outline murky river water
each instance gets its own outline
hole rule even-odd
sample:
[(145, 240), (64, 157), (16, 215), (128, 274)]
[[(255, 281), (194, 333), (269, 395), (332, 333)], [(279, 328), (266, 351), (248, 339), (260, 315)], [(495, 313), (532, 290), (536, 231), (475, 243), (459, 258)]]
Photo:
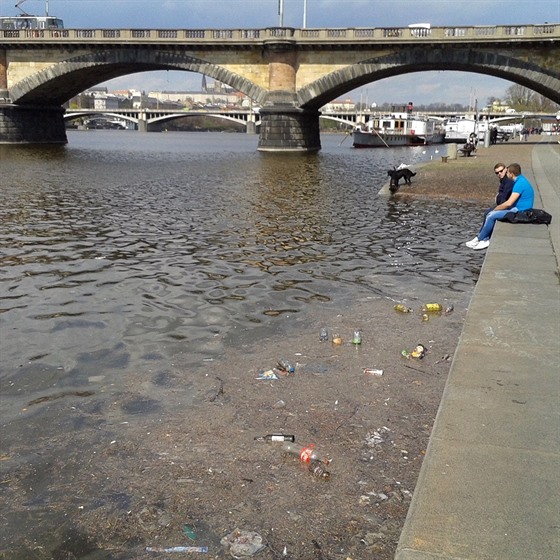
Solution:
[(437, 156), (438, 147), (356, 151), (342, 135), (324, 135), (322, 151), (316, 155), (280, 155), (258, 153), (256, 136), (208, 133), (137, 134), (132, 132), (92, 131), (70, 133), (67, 147), (0, 147), (2, 200), (0, 230), (1, 357), (0, 368), (4, 416), (16, 413), (23, 401), (55, 388), (82, 387), (109, 375), (118, 386), (119, 372), (170, 367), (178, 359), (192, 367), (222, 355), (225, 345), (236, 345), (242, 337), (257, 338), (261, 330), (282, 329), (285, 317), (298, 318), (299, 329), (326, 302), (342, 306), (366, 293), (393, 298), (439, 295), (444, 291), (470, 292), (478, 275), (481, 258), (459, 249), (466, 232), (470, 230), (468, 209), (439, 201), (395, 201), (377, 193), (387, 179), (387, 169), (401, 163), (415, 164)]
[[(257, 153), (257, 137), (240, 134), (142, 134), (125, 131), (70, 132), (67, 147), (0, 147), (0, 406), (2, 413), (0, 447), (0, 493), (5, 507), (0, 513), (0, 554), (17, 560), (31, 558), (138, 558), (126, 545), (106, 544), (90, 555), (95, 540), (109, 539), (122, 514), (132, 535), (151, 544), (155, 529), (142, 525), (147, 494), (161, 490), (148, 465), (162, 466), (168, 451), (181, 449), (181, 461), (201, 461), (187, 452), (192, 445), (204, 443), (207, 455), (225, 447), (219, 432), (230, 422), (231, 406), (210, 408), (199, 406), (208, 387), (216, 398), (215, 381), (224, 382), (228, 398), (235, 398), (243, 382), (257, 400), (264, 397), (245, 380), (274, 359), (306, 337), (318, 337), (319, 327), (341, 321), (351, 330), (355, 319), (367, 327), (365, 351), (376, 343), (399, 361), (399, 333), (391, 301), (449, 301), (466, 308), (484, 256), (462, 247), (476, 205), (438, 200), (407, 200), (379, 195), (390, 167), (404, 163), (417, 167), (442, 147), (355, 150), (344, 136), (324, 135), (322, 152), (311, 156)], [(253, 429), (242, 414), (260, 413), (249, 397), (238, 400), (242, 434), (232, 431), (245, 447)], [(180, 491), (180, 515), (168, 503), (155, 528), (185, 513)], [(201, 535), (201, 542), (211, 542), (221, 522), (203, 509), (212, 530)], [(445, 338), (446, 322), (430, 321), (430, 337)], [(174, 446), (157, 440), (158, 425), (175, 434)], [(300, 377), (297, 394), (317, 378)], [(449, 318), (458, 332), (460, 313)], [(270, 429), (261, 413), (258, 429)], [(438, 346), (452, 352), (455, 334), (449, 343)], [(231, 477), (243, 464), (226, 467)], [(120, 556), (102, 551), (121, 546)], [(76, 536), (73, 522), (88, 537)], [(393, 384), (383, 384), (386, 400)], [(192, 435), (189, 430), (194, 419), (199, 423)], [(403, 392), (403, 415), (409, 401)], [(221, 496), (210, 493), (209, 503)]]

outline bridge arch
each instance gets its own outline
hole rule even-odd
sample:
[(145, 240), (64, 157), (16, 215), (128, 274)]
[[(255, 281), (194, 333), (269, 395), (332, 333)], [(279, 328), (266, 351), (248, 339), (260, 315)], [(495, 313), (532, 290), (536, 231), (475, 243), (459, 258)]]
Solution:
[(486, 51), (478, 51), (472, 47), (454, 48), (445, 47), (435, 48), (423, 48), (417, 47), (362, 61), (328, 74), (298, 90), (297, 95), (299, 106), (304, 109), (316, 110), (333, 99), (358, 87), (378, 80), (403, 74), (425, 71), (442, 70), (451, 70), (485, 74), (505, 79), (520, 84), (541, 94), (555, 102), (560, 104), (560, 79), (558, 75), (543, 67), (528, 61), (502, 54)]
[(201, 73), (227, 84), (259, 103), (263, 103), (267, 93), (264, 89), (249, 80), (218, 65), (178, 52), (148, 49), (130, 49), (122, 48), (94, 52), (64, 60), (27, 78), (22, 80), (10, 88), (12, 102), (19, 105), (29, 105), (42, 104), (47, 100), (54, 105), (61, 105), (79, 93), (99, 83), (128, 74), (146, 71), (163, 70), (180, 70)]

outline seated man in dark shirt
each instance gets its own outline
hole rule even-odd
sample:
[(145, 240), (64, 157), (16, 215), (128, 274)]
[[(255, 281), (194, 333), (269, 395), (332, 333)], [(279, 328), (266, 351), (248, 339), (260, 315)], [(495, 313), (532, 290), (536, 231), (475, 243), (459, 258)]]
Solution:
[(508, 200), (511, 194), (513, 188), (514, 182), (507, 174), (507, 166), (502, 163), (497, 163), (494, 167), (494, 171), (497, 176), (499, 180), (499, 189), (496, 198), (496, 205), (499, 205)]
[(488, 213), (493, 210), (496, 206), (501, 204), (508, 200), (511, 194), (513, 188), (514, 182), (507, 174), (507, 166), (502, 163), (496, 163), (494, 167), (494, 173), (498, 176), (499, 182), (499, 186), (497, 194), (495, 198), (495, 205), (484, 212), (483, 223)]
[(486, 214), (485, 221), (478, 235), (472, 240), (465, 244), (474, 250), (485, 249), (489, 246), (492, 233), (496, 220), (501, 220), (507, 214), (511, 212), (515, 213), (522, 212), (533, 208), (534, 200), (534, 190), (531, 184), (521, 173), (521, 166), (517, 163), (512, 163), (507, 168), (507, 175), (514, 183), (510, 197), (505, 201)]

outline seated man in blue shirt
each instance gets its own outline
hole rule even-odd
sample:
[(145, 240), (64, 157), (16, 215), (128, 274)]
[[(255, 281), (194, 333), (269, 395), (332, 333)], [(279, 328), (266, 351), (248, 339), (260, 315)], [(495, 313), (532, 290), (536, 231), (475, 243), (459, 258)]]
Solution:
[(532, 208), (534, 203), (534, 192), (533, 188), (529, 182), (521, 173), (521, 169), (520, 165), (516, 163), (511, 163), (507, 169), (507, 174), (514, 182), (513, 188), (510, 196), (506, 201), (498, 205), (487, 214), (483, 225), (477, 236), (472, 240), (465, 244), (472, 249), (478, 250), (487, 248), (490, 243), (490, 238), (496, 221), (502, 218), (509, 212), (515, 212), (528, 210)]

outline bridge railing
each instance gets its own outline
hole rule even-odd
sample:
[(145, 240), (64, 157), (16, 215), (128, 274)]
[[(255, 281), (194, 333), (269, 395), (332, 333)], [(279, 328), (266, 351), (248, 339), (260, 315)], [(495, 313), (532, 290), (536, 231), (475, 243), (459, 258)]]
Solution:
[(560, 38), (560, 24), (544, 24), (540, 25), (445, 27), (431, 27), (427, 25), (414, 25), (407, 27), (359, 28), (332, 28), (302, 29), (283, 27), (272, 27), (261, 29), (20, 29), (0, 30), (0, 42), (54, 42), (73, 43), (110, 42), (127, 42), (134, 40), (139, 42), (172, 43), (239, 43), (258, 44), (264, 41), (285, 40), (301, 43), (317, 44), (324, 43), (359, 43), (425, 41), (472, 41), (499, 40), (508, 41), (512, 39), (543, 40)]

